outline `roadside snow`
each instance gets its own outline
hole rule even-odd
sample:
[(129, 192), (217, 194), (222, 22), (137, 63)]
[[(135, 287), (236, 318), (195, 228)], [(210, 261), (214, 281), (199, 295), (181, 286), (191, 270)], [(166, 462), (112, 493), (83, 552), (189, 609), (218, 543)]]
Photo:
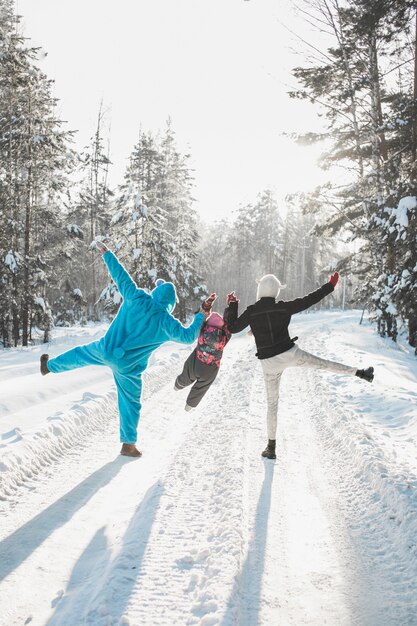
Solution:
[[(265, 625), (395, 626), (417, 624), (417, 459), (415, 449), (417, 430), (417, 362), (408, 350), (376, 336), (370, 326), (359, 326), (360, 312), (303, 314), (293, 318), (292, 329), (304, 349), (360, 367), (375, 365), (375, 383), (311, 370), (290, 369), (283, 375), (276, 463), (261, 459), (260, 453), (266, 442), (264, 388), (251, 337), (234, 337), (226, 349), (219, 376), (197, 411), (184, 413), (185, 392), (175, 392), (171, 387), (190, 349), (171, 344), (156, 353), (144, 381), (144, 408), (138, 432), (143, 458), (134, 461), (119, 456), (116, 398), (110, 371), (95, 366), (43, 379), (38, 372), (38, 360), (45, 347), (0, 351), (0, 625), (30, 624), (34, 626), (197, 625), (247, 626)], [(91, 327), (61, 330), (47, 350), (51, 355), (101, 336), (105, 328)]]

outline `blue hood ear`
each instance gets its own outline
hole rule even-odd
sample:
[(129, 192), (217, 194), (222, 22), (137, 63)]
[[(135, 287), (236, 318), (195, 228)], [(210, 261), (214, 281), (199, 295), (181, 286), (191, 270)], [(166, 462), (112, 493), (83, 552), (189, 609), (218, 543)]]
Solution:
[(172, 313), (175, 307), (176, 301), (177, 299), (175, 287), (173, 283), (167, 282), (159, 278), (156, 282), (156, 287), (152, 290), (151, 295), (155, 302), (165, 309), (170, 313)]

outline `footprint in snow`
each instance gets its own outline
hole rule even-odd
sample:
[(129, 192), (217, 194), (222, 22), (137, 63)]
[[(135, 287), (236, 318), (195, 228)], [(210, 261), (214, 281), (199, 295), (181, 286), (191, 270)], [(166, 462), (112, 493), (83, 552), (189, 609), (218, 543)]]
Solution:
[(52, 600), (51, 605), (52, 608), (55, 608), (56, 606), (60, 601), (64, 595), (64, 589), (63, 591), (62, 589), (57, 592), (56, 597)]
[(179, 569), (189, 569), (193, 566), (195, 561), (192, 555), (185, 555), (185, 556), (177, 560), (176, 562)]
[(82, 397), (82, 400), (80, 404), (84, 403), (89, 401), (101, 397), (97, 394), (95, 394), (91, 392), (85, 392)]
[(47, 421), (52, 421), (56, 420), (61, 419), (64, 414), (64, 412), (60, 411), (52, 415), (47, 418)]
[(20, 430), (17, 428), (15, 428), (1, 435), (2, 440), (10, 439), (14, 437), (15, 437), (15, 441), (18, 441), (22, 439), (22, 435)]

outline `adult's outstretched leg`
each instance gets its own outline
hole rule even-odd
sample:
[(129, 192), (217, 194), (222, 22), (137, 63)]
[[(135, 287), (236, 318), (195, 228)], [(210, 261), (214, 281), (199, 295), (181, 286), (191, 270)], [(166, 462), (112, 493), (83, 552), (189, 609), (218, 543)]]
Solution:
[[(44, 359), (44, 364), (47, 368), (49, 372), (58, 373), (90, 365), (104, 365), (105, 361), (98, 342), (92, 342), (92, 343), (79, 346), (69, 350), (54, 358), (50, 359)], [(42, 358), (48, 355), (42, 355), (41, 360), (41, 367), (42, 365)]]
[(316, 356), (296, 346), (294, 352), (293, 360), (288, 366), (306, 367), (325, 370), (341, 374), (351, 375), (355, 375), (358, 370), (356, 367), (353, 367), (334, 361), (327, 360)]
[(118, 399), (118, 405), (120, 417), (120, 440), (123, 445), (121, 453), (128, 456), (141, 456), (141, 453), (136, 449), (135, 444), (137, 440), (137, 428), (140, 416), (141, 404), (140, 400), (142, 388), (141, 374), (124, 374), (114, 370), (114, 379), (116, 384)]

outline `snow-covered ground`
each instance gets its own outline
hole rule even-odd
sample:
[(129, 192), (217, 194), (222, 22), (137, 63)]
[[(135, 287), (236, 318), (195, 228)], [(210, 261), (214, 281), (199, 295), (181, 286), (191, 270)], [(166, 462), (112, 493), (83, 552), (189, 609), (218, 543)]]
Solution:
[[(360, 367), (375, 365), (375, 383), (311, 370), (292, 369), (283, 374), (276, 462), (261, 459), (260, 453), (266, 442), (264, 389), (252, 339), (245, 334), (233, 338), (225, 350), (220, 375), (199, 408), (191, 414), (183, 411), (186, 393), (173, 391), (173, 381), (190, 349), (169, 343), (155, 354), (145, 377), (143, 411), (139, 429), (139, 444), (144, 456), (136, 461), (120, 456), (115, 392), (110, 371), (96, 366), (42, 378), (37, 369), (42, 346), (0, 352), (0, 624), (6, 626), (115, 626), (214, 625), (229, 626), (323, 626), (417, 626), (417, 360), (407, 349), (377, 337), (370, 325), (359, 326), (360, 311), (312, 313), (294, 316), (291, 329), (301, 348)], [(101, 336), (104, 327), (59, 330), (48, 350), (51, 355)]]

